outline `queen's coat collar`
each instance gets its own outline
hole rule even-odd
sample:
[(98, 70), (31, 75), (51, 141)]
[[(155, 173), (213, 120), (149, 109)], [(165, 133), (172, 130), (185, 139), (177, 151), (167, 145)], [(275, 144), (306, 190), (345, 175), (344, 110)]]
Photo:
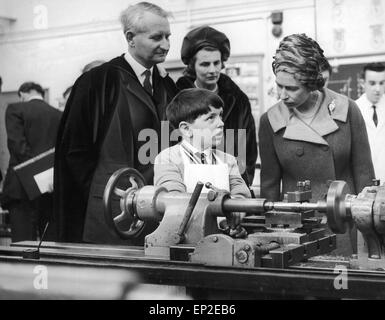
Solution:
[(287, 139), (303, 141), (326, 145), (329, 145), (323, 137), (340, 129), (335, 121), (346, 122), (347, 118), (349, 102), (347, 97), (334, 92), (328, 89), (322, 89), (321, 92), (323, 101), (310, 127), (292, 113), (289, 110), (282, 101), (279, 102), (269, 109), (267, 113), (269, 121), (275, 133), (281, 129), (286, 127), (283, 137)]

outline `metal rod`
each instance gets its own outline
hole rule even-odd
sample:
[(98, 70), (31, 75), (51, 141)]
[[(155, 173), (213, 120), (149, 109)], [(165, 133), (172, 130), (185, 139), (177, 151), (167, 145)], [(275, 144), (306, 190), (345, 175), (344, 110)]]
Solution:
[(311, 210), (315, 210), (321, 212), (326, 212), (326, 202), (322, 201), (318, 201), (317, 203), (299, 202), (286, 203), (284, 202), (266, 202), (265, 207), (266, 211), (270, 210), (285, 211), (291, 211), (298, 212)]
[(49, 225), (49, 220), (46, 224), (43, 232), (39, 243), (37, 249), (38, 250), (40, 250), (40, 247), (44, 238)]
[(263, 213), (267, 211), (275, 210), (280, 211), (291, 211), (298, 212), (310, 210), (315, 210), (321, 212), (326, 212), (326, 201), (318, 201), (317, 203), (299, 202), (285, 203), (287, 202), (269, 202), (265, 199), (259, 198), (261, 199), (228, 199), (224, 200), (223, 205), (223, 210), (226, 212), (245, 212), (251, 214)]
[(266, 202), (266, 199), (261, 198), (257, 199), (239, 199), (233, 198), (235, 199), (228, 199), (224, 200), (223, 205), (223, 211), (226, 212), (244, 212), (252, 214), (261, 213), (265, 212), (264, 206)]
[(183, 218), (182, 222), (180, 226), (177, 234), (182, 238), (184, 236), (184, 232), (187, 225), (193, 212), (193, 211), (198, 200), (204, 185), (203, 183), (198, 181), (195, 187), (190, 199)]

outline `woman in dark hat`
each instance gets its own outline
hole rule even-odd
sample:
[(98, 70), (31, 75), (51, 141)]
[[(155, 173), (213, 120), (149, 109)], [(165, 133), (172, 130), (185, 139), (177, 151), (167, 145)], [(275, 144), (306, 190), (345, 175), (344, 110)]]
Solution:
[[(251, 111), (250, 103), (245, 93), (226, 75), (220, 72), (224, 67), (224, 62), (229, 58), (230, 52), (230, 43), (226, 35), (213, 28), (207, 26), (203, 26), (192, 30), (186, 35), (183, 41), (181, 52), (181, 56), (183, 63), (187, 66), (182, 77), (176, 83), (179, 90), (196, 87), (210, 90), (218, 94), (224, 102), (223, 118), (226, 138), (226, 130), (230, 129), (234, 129), (234, 144), (231, 143), (229, 135), (227, 144), (232, 150), (226, 149), (226, 152), (230, 153), (238, 158), (238, 164), (243, 178), (249, 186), (253, 183), (257, 153), (257, 149), (255, 123)], [(237, 129), (246, 129), (246, 138), (237, 136), (242, 134)], [(246, 151), (246, 160), (242, 155)], [(247, 150), (241, 150), (244, 146)], [(237, 141), (241, 142), (240, 146)]]
[[(350, 189), (350, 193), (357, 194), (366, 186), (371, 185), (374, 174), (365, 124), (357, 105), (345, 96), (339, 94), (324, 87), (324, 79), (321, 74), (320, 63), (324, 58), (323, 51), (314, 40), (303, 34), (294, 34), (283, 38), (275, 54), (272, 66), (276, 79), (278, 93), (281, 100), (261, 116), (259, 132), (259, 147), (261, 159), (261, 196), (270, 201), (282, 200), (285, 193), (297, 190), (297, 181), (310, 180), (313, 197), (312, 201), (317, 201), (327, 193), (327, 180), (345, 180)], [(353, 229), (349, 234), (337, 235), (337, 247), (336, 254), (349, 255), (355, 252), (355, 233)]]

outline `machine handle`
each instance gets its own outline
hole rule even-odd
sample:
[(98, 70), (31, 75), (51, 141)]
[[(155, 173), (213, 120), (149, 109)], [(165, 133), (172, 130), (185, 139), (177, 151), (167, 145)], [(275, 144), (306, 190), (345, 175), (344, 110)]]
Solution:
[[(131, 168), (121, 168), (112, 174), (108, 181), (103, 194), (104, 217), (108, 225), (112, 227), (119, 236), (123, 239), (131, 239), (138, 236), (143, 230), (145, 226), (145, 222), (139, 219), (139, 218), (135, 213), (132, 207), (132, 200), (136, 192), (145, 185), (145, 179), (139, 171)], [(113, 206), (114, 198), (118, 198), (119, 202), (119, 210)], [(131, 186), (127, 188), (127, 180), (129, 181)]]
[(184, 236), (184, 232), (187, 225), (189, 221), (195, 207), (200, 195), (204, 185), (203, 183), (198, 181), (196, 185), (192, 194), (185, 212), (184, 215), (182, 222), (177, 233), (182, 242), (182, 240)]

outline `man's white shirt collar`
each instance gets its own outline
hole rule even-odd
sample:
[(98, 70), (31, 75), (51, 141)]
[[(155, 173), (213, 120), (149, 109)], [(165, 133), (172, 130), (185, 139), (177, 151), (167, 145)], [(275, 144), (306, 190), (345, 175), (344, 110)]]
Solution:
[[(369, 101), (366, 94), (364, 92), (364, 94), (360, 96), (360, 98), (356, 100), (356, 102), (359, 107), (368, 127), (375, 128), (372, 118), (373, 118), (373, 103)], [(376, 107), (376, 111), (378, 119), (378, 123), (377, 127), (378, 129), (383, 127), (385, 118), (385, 95), (383, 95), (381, 99), (380, 99), (378, 103), (374, 104)]]
[(212, 148), (208, 148), (204, 150), (203, 151), (199, 150), (187, 141), (184, 139), (183, 138), (182, 143), (187, 149), (191, 151), (195, 154), (198, 153), (204, 153), (210, 164), (212, 161)]
[(379, 101), (375, 104), (371, 103), (367, 97), (366, 93), (365, 93), (358, 99), (365, 104), (364, 105), (364, 106), (372, 111), (372, 107), (374, 104), (377, 108), (377, 110), (384, 109), (385, 109), (385, 95), (383, 95)]
[(145, 78), (144, 72), (147, 70), (150, 70), (151, 74), (150, 81), (152, 85), (152, 79), (153, 67), (149, 69), (146, 68), (142, 65), (136, 60), (135, 60), (129, 52), (126, 52), (124, 56), (126, 60), (130, 65), (135, 73), (141, 84), (143, 85)]
[(24, 101), (27, 102), (28, 102), (35, 99), (36, 100), (44, 100), (43, 97), (42, 97), (39, 95), (34, 95), (32, 96), (31, 96)]

